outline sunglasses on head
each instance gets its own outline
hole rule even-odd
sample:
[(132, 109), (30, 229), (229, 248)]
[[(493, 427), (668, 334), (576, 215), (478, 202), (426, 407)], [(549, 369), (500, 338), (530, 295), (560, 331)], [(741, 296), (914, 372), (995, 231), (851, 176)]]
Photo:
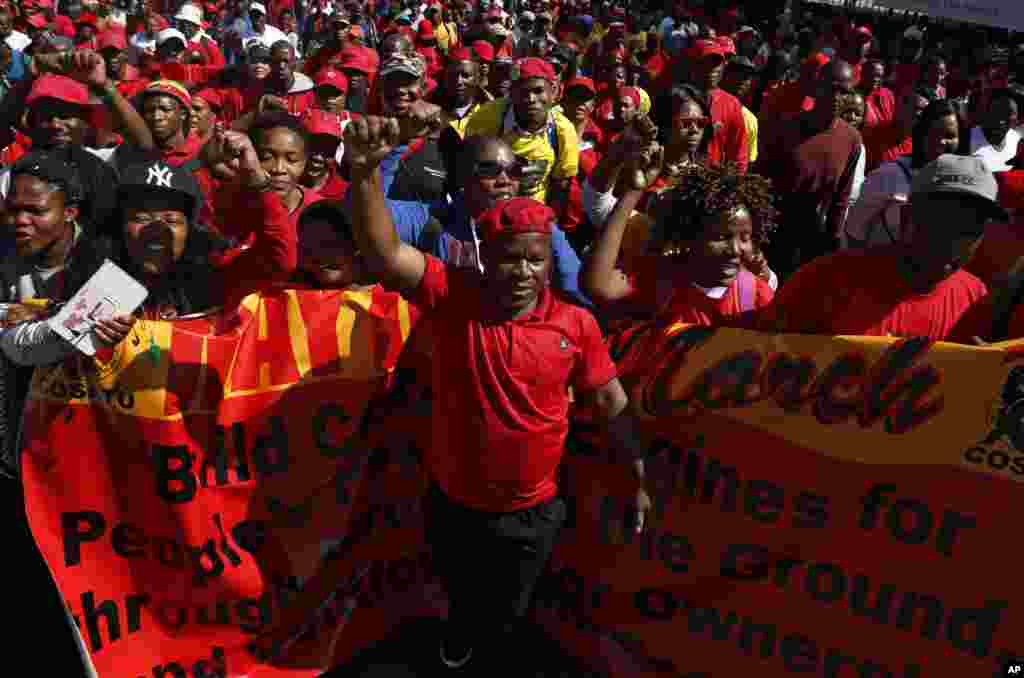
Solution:
[(525, 166), (522, 162), (517, 160), (510, 163), (503, 163), (492, 161), (477, 162), (475, 165), (474, 173), (478, 178), (487, 179), (494, 179), (499, 177), (502, 173), (506, 173), (511, 178), (522, 178), (525, 174)]

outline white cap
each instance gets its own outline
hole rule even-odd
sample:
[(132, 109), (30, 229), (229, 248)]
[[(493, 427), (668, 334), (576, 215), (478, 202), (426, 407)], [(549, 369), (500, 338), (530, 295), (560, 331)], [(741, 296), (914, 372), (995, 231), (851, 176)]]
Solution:
[(905, 31), (903, 35), (904, 38), (907, 39), (919, 41), (923, 40), (924, 34), (922, 30), (916, 26), (912, 26)]
[(187, 46), (188, 40), (182, 32), (173, 28), (168, 28), (157, 33), (156, 38), (156, 44), (159, 46), (172, 39), (177, 39), (181, 41), (183, 46)]
[(195, 5), (187, 3), (182, 5), (174, 17), (176, 19), (186, 21), (193, 24), (202, 26), (203, 16), (202, 9)]
[(249, 13), (257, 12), (265, 16), (267, 15), (267, 9), (263, 4), (259, 3), (251, 3), (249, 7)]

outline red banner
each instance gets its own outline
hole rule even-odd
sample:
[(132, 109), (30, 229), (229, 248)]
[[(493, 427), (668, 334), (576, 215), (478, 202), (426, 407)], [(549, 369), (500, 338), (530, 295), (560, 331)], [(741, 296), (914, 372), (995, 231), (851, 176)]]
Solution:
[[(655, 513), (639, 537), (626, 529), (627, 466), (581, 412), (565, 459), (563, 488), (572, 511), (549, 572), (537, 589), (536, 618), (600, 676), (787, 676), (798, 672), (838, 678), (1000, 677), (1024, 656), (1024, 589), (1016, 583), (1013, 503), (1024, 475), (1020, 413), (1024, 408), (1024, 375), (1012, 346), (976, 348), (913, 340), (775, 335), (694, 327), (661, 330), (640, 326), (610, 341), (644, 434)], [(100, 676), (313, 676), (346, 660), (414, 615), (443, 615), (445, 604), (421, 538), (419, 500), (426, 483), (417, 459), (429, 416), (414, 403), (401, 403), (391, 383), (400, 350), (416, 318), (399, 298), (376, 291), (335, 293), (288, 290), (249, 299), (237, 313), (172, 323), (141, 323), (108, 364), (69, 363), (37, 372), (26, 414), (23, 466), (31, 528), (76, 619)]]

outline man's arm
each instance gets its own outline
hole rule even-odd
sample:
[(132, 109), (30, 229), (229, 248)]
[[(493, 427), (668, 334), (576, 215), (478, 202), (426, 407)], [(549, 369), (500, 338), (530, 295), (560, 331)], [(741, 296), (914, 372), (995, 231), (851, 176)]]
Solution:
[(351, 166), (351, 190), (353, 213), (354, 235), (362, 255), (372, 270), (390, 286), (402, 292), (411, 292), (419, 286), (426, 269), (426, 258), (422, 252), (402, 242), (395, 228), (383, 189), (378, 165), (390, 152), (401, 136), (397, 119), (370, 116), (351, 121), (345, 131), (345, 143)]

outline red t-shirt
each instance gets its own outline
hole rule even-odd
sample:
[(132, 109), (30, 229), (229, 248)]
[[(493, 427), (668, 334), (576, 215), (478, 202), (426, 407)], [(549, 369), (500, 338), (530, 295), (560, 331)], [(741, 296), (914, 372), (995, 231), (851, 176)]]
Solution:
[(715, 89), (710, 93), (711, 107), (711, 117), (715, 126), (714, 134), (708, 148), (709, 162), (735, 163), (741, 172), (746, 172), (749, 161), (749, 144), (746, 125), (742, 112), (742, 105), (737, 98), (721, 89)]
[(774, 303), (763, 315), (762, 326), (768, 330), (797, 333), (911, 337), (924, 336), (936, 341), (971, 343), (974, 336), (985, 336), (991, 324), (991, 307), (985, 299), (987, 295), (986, 285), (974, 275), (961, 268), (929, 292), (918, 295), (910, 288), (900, 268), (900, 262), (906, 251), (903, 246), (894, 245), (860, 250), (850, 250), (819, 258), (802, 267), (779, 291)]
[[(672, 296), (659, 314), (660, 319), (670, 323), (679, 322), (708, 326), (721, 325), (754, 324), (752, 311), (766, 307), (771, 304), (774, 294), (767, 281), (750, 273), (743, 273), (746, 289), (741, 289), (741, 279), (738, 275), (727, 288), (724, 295), (719, 298), (710, 297), (702, 290), (687, 281), (674, 289)], [(745, 316), (746, 322), (736, 322)]]
[(568, 429), (569, 386), (578, 394), (600, 388), (616, 377), (616, 368), (605, 346), (595, 318), (586, 310), (563, 300), (548, 288), (543, 292), (534, 311), (514, 320), (495, 320), (493, 301), (487, 294), (486, 285), (476, 270), (451, 268), (430, 255), (420, 287), (410, 295), (412, 302), (431, 310), (435, 331), (435, 357), (433, 368), (435, 400), (432, 421), (432, 448), (427, 456), (427, 468), (447, 496), (459, 503), (483, 511), (507, 512), (528, 508), (556, 495), (555, 473), (561, 458)]

